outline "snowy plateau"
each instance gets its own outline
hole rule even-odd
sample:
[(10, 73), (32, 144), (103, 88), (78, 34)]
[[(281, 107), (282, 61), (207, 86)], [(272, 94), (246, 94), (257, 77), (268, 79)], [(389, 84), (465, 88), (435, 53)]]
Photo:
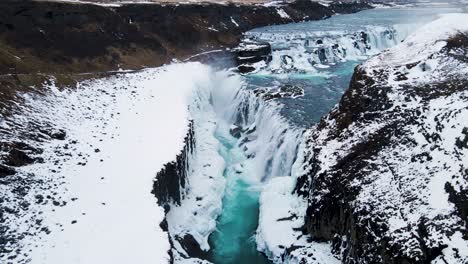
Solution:
[[(12, 234), (12, 242), (18, 236), (25, 236), (19, 243), (11, 242), (8, 249), (16, 254), (15, 262), (48, 263), (62, 263), (66, 259), (68, 263), (165, 263), (169, 258), (167, 252), (170, 247), (167, 234), (160, 229), (159, 224), (164, 218), (164, 210), (157, 206), (156, 200), (150, 191), (155, 174), (166, 163), (175, 158), (182, 148), (189, 123), (188, 103), (194, 87), (210, 84), (210, 72), (208, 67), (197, 63), (190, 63), (146, 70), (135, 73), (122, 73), (112, 77), (82, 82), (76, 88), (59, 90), (51, 83), (45, 91), (36, 91), (20, 95), (24, 101), (11, 118), (2, 122), (2, 129), (17, 128), (11, 132), (21, 131), (32, 132), (34, 124), (49, 124), (52, 130), (62, 130), (66, 132), (66, 139), (52, 141), (43, 146), (42, 162), (19, 168), (12, 185), (1, 185), (4, 200), (8, 201), (8, 208), (18, 208), (16, 214), (8, 214), (3, 224), (14, 226), (16, 234)], [(22, 196), (16, 188), (32, 188), (40, 190), (33, 195)], [(26, 136), (14, 133), (2, 134), (14, 142)], [(28, 144), (33, 148), (38, 142), (31, 140)], [(46, 136), (39, 132), (33, 136)], [(184, 73), (184, 79), (179, 78)]]

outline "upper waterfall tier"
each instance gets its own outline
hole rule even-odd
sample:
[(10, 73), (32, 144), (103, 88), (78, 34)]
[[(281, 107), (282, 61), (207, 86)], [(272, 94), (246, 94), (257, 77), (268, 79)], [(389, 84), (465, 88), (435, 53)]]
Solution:
[[(412, 14), (396, 9), (387, 9), (363, 11), (360, 16), (354, 15), (346, 15), (336, 16), (329, 19), (317, 22), (308, 22), (278, 26), (265, 27), (253, 30), (245, 34), (246, 41), (264, 43), (268, 43), (271, 47), (271, 55), (268, 61), (255, 64), (256, 72), (262, 74), (309, 73), (329, 72), (335, 70), (330, 68), (338, 64), (348, 61), (360, 61), (398, 44), (421, 25), (436, 18), (441, 12), (456, 12), (455, 8), (425, 9), (413, 9)], [(409, 19), (410, 15), (422, 18)]]
[(331, 32), (307, 32), (300, 34), (278, 34), (269, 32), (253, 33), (248, 34), (248, 37), (265, 42), (271, 43), (272, 51), (272, 59), (267, 67), (262, 67), (261, 73), (271, 72), (275, 74), (295, 72), (298, 73), (315, 73), (327, 69), (331, 66), (351, 60), (355, 61), (362, 60), (368, 57), (397, 44), (403, 40), (411, 30), (413, 25), (397, 25), (393, 26), (378, 26), (370, 27), (355, 31)]

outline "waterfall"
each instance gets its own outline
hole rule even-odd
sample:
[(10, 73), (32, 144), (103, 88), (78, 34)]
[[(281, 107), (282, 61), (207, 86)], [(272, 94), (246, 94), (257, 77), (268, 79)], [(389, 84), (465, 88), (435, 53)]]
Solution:
[[(222, 137), (228, 138), (224, 143), (232, 144), (232, 148), (236, 148), (236, 153), (242, 156), (237, 165), (245, 169), (245, 181), (259, 192), (259, 187), (272, 177), (290, 175), (292, 168), (297, 156), (299, 144), (302, 138), (302, 130), (291, 126), (285, 118), (280, 115), (280, 105), (272, 101), (265, 102), (246, 86), (242, 77), (229, 71), (217, 71), (205, 69), (206, 77), (196, 83), (190, 101), (189, 110), (193, 125), (193, 150), (187, 156), (183, 171), (187, 172), (186, 186), (180, 192), (185, 194), (179, 203), (173, 203), (166, 216), (170, 233), (174, 244), (174, 254), (176, 263), (187, 257), (205, 258), (201, 255), (210, 249), (208, 238), (216, 228), (216, 219), (222, 212), (222, 200), (227, 188), (223, 172), (227, 170), (227, 165), (233, 165), (232, 161), (226, 160), (231, 158), (220, 154), (223, 148), (220, 142)], [(193, 250), (187, 245), (195, 241), (199, 249)]]
[(286, 73), (290, 72), (307, 73), (316, 73), (331, 66), (348, 61), (362, 60), (368, 57), (376, 54), (401, 42), (414, 29), (415, 25), (411, 24), (400, 24), (402, 25), (384, 26), (371, 26), (355, 31), (305, 31), (300, 33), (296, 33), (261, 31), (248, 32), (245, 37), (254, 41), (267, 42), (272, 46), (272, 61), (267, 66), (262, 69), (262, 73)]
[(250, 161), (254, 168), (254, 176), (260, 181), (264, 181), (275, 176), (291, 175), (291, 169), (297, 154), (297, 148), (301, 139), (302, 130), (292, 127), (285, 118), (281, 116), (280, 111), (281, 105), (273, 101), (265, 101), (257, 96), (254, 91), (248, 89), (243, 86), (238, 86), (237, 90), (230, 89), (231, 85), (223, 85), (216, 88), (212, 94), (212, 98), (214, 106), (221, 120), (230, 125), (230, 131), (232, 135), (238, 138), (238, 143)]
[(281, 176), (291, 175), (293, 165), (298, 155), (298, 146), (302, 138), (302, 130), (291, 126), (287, 120), (280, 115), (280, 105), (271, 100), (266, 101), (257, 93), (250, 89), (243, 82), (234, 89), (231, 81), (233, 77), (227, 78), (211, 92), (212, 105), (218, 116), (218, 126), (216, 132), (216, 136), (222, 145), (219, 152), (226, 162), (223, 174), (226, 180), (226, 185), (222, 212), (218, 219), (218, 226), (216, 231), (210, 239), (211, 245), (214, 247), (210, 254), (210, 259), (216, 263), (269, 263), (265, 256), (258, 252), (255, 236), (259, 218), (259, 197), (264, 185), (272, 179)]
[[(256, 239), (259, 243), (258, 249), (268, 254), (271, 259), (276, 255), (266, 243), (269, 239), (264, 236), (270, 233), (265, 230), (276, 223), (273, 218), (265, 216), (265, 211), (271, 213), (275, 205), (266, 200), (293, 203), (296, 217), (295, 223), (299, 228), (304, 210), (304, 202), (292, 194), (297, 176), (295, 171), (300, 170), (303, 164), (300, 149), (303, 144), (303, 130), (292, 125), (281, 113), (282, 104), (275, 100), (264, 100), (250, 88), (243, 77), (228, 71), (216, 71), (206, 66), (199, 65), (203, 68), (203, 77), (195, 84), (189, 106), (189, 110), (193, 125), (194, 142), (193, 151), (187, 156), (186, 187), (180, 192), (185, 195), (179, 204), (173, 204), (167, 215), (168, 229), (172, 237), (174, 258), (176, 263), (188, 258), (206, 259), (213, 243), (208, 237), (217, 230), (217, 219), (227, 213), (229, 218), (234, 216), (233, 212), (226, 212), (223, 202), (232, 203), (241, 192), (252, 192), (251, 198), (258, 204), (258, 194), (267, 186), (260, 202), (260, 218), (263, 223), (257, 231)], [(296, 71), (301, 72), (317, 72), (325, 68), (350, 60), (360, 60), (401, 41), (407, 34), (404, 26), (395, 27), (373, 27), (363, 31), (335, 34), (303, 34), (296, 35), (261, 33), (250, 33), (255, 37), (273, 44), (273, 60), (265, 71), (276, 73)], [(285, 230), (291, 237), (297, 235), (288, 222), (284, 220)], [(238, 183), (239, 179), (244, 186), (240, 190)], [(277, 211), (285, 214), (289, 212)]]

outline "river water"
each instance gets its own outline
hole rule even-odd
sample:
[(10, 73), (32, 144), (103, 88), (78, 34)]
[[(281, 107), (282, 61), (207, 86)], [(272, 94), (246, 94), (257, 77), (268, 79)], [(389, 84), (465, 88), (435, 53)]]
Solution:
[(213, 245), (212, 256), (213, 263), (269, 263), (267, 259), (261, 253), (256, 250), (256, 244), (253, 236), (258, 222), (259, 206), (258, 202), (259, 194), (258, 183), (256, 184), (248, 179), (252, 172), (241, 168), (242, 164), (248, 159), (237, 145), (237, 140), (228, 133), (226, 133), (227, 129), (219, 128), (214, 136), (221, 142), (220, 154), (225, 159), (226, 167), (224, 171), (224, 175), (227, 180), (225, 195), (223, 199), (223, 212), (218, 219), (217, 230), (210, 238), (211, 244)]
[[(237, 264), (271, 263), (262, 253), (258, 252), (254, 238), (258, 222), (259, 204), (258, 200), (262, 185), (271, 177), (289, 175), (294, 159), (294, 147), (299, 144), (302, 129), (311, 126), (336, 105), (347, 88), (355, 67), (365, 59), (397, 44), (421, 25), (437, 18), (440, 14), (463, 11), (460, 7), (440, 5), (436, 7), (422, 7), (368, 10), (356, 14), (335, 16), (326, 20), (267, 27), (252, 30), (246, 34), (249, 38), (270, 43), (273, 50), (273, 60), (268, 66), (245, 76), (245, 89), (250, 91), (262, 89), (268, 92), (276, 92), (287, 84), (304, 91), (303, 95), (295, 98), (287, 97), (270, 101), (264, 107), (277, 108), (273, 112), (282, 116), (258, 115), (252, 125), (255, 129), (255, 140), (263, 137), (273, 142), (278, 141), (274, 148), (263, 151), (261, 155), (246, 152), (246, 136), (239, 138), (233, 137), (229, 131), (231, 124), (219, 124), (215, 136), (222, 143), (219, 152), (226, 162), (224, 174), (227, 181), (222, 212), (217, 221), (217, 229), (210, 237), (211, 252), (209, 260), (217, 264)], [(277, 129), (259, 123), (277, 122), (286, 122), (291, 135), (270, 136), (272, 129)], [(281, 152), (289, 153), (277, 159), (270, 158)], [(252, 163), (263, 163), (258, 170)], [(289, 144), (291, 151), (285, 152), (285, 145)], [(258, 106), (249, 108), (245, 111), (251, 111)], [(268, 149), (268, 142), (264, 141), (264, 146)]]

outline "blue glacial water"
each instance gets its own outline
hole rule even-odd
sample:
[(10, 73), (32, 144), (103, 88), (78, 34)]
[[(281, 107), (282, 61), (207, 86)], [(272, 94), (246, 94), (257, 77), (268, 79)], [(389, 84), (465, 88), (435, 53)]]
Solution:
[(266, 257), (256, 250), (256, 245), (254, 237), (258, 222), (259, 204), (258, 206), (259, 191), (258, 187), (249, 180), (249, 170), (245, 168), (243, 164), (247, 159), (242, 150), (237, 146), (238, 140), (226, 133), (226, 129), (218, 128), (215, 135), (222, 145), (219, 151), (221, 155), (225, 160), (226, 164), (224, 175), (227, 181), (225, 195), (223, 199), (223, 212), (218, 219), (217, 230), (210, 237), (210, 241), (213, 247), (210, 253), (210, 260), (215, 263), (231, 264), (244, 263), (255, 263), (257, 264), (270, 263)]
[(293, 125), (306, 128), (314, 124), (332, 108), (340, 99), (342, 95), (347, 88), (355, 67), (360, 61), (349, 61), (332, 67), (328, 70), (333, 71), (333, 75), (311, 74), (289, 74), (286, 78), (273, 75), (260, 75), (254, 74), (247, 76), (250, 89), (266, 88), (267, 89), (274, 89), (279, 86), (286, 84), (298, 86), (304, 89), (304, 96), (293, 98), (284, 98), (277, 100), (281, 102), (281, 114), (287, 118)]
[[(304, 91), (304, 96), (295, 98), (284, 98), (275, 100), (275, 107), (281, 107), (280, 114), (287, 119), (292, 127), (307, 128), (314, 124), (337, 104), (348, 86), (355, 67), (365, 59), (383, 50), (397, 44), (419, 26), (436, 18), (439, 14), (464, 11), (459, 7), (439, 6), (437, 8), (427, 7), (371, 10), (349, 15), (340, 15), (321, 21), (306, 22), (261, 28), (253, 30), (247, 34), (252, 38), (271, 43), (273, 50), (273, 60), (267, 67), (260, 71), (245, 76), (248, 89), (265, 89), (274, 90), (285, 84), (301, 87)], [(216, 136), (223, 146), (218, 150), (227, 163), (224, 172), (227, 181), (222, 214), (218, 217), (217, 230), (210, 237), (211, 252), (209, 260), (216, 264), (257, 264), (270, 263), (266, 257), (257, 251), (254, 237), (258, 222), (259, 205), (258, 200), (262, 183), (251, 179), (261, 179), (263, 175), (254, 175), (256, 170), (250, 170), (247, 166), (249, 159), (239, 144), (239, 140), (231, 136), (227, 125), (219, 127)], [(367, 43), (355, 43), (361, 32), (366, 32)], [(325, 49), (321, 61), (317, 61), (316, 50)]]
[[(324, 115), (338, 102), (348, 86), (355, 67), (364, 60), (386, 49), (396, 45), (419, 27), (435, 19), (442, 14), (450, 13), (463, 12), (465, 7), (446, 4), (442, 5), (425, 7), (375, 9), (347, 15), (338, 15), (326, 20), (305, 22), (259, 28), (248, 32), (247, 36), (255, 40), (270, 43), (273, 50), (273, 60), (266, 69), (246, 76), (251, 89), (275, 89), (284, 84), (296, 85), (304, 89), (304, 96), (297, 98), (284, 98), (279, 100), (282, 105), (282, 114), (294, 125), (306, 128), (317, 122)], [(362, 37), (365, 33), (366, 43), (357, 41)], [(316, 52), (322, 50), (322, 58), (318, 58)], [(284, 57), (288, 57), (288, 63), (285, 63)]]

